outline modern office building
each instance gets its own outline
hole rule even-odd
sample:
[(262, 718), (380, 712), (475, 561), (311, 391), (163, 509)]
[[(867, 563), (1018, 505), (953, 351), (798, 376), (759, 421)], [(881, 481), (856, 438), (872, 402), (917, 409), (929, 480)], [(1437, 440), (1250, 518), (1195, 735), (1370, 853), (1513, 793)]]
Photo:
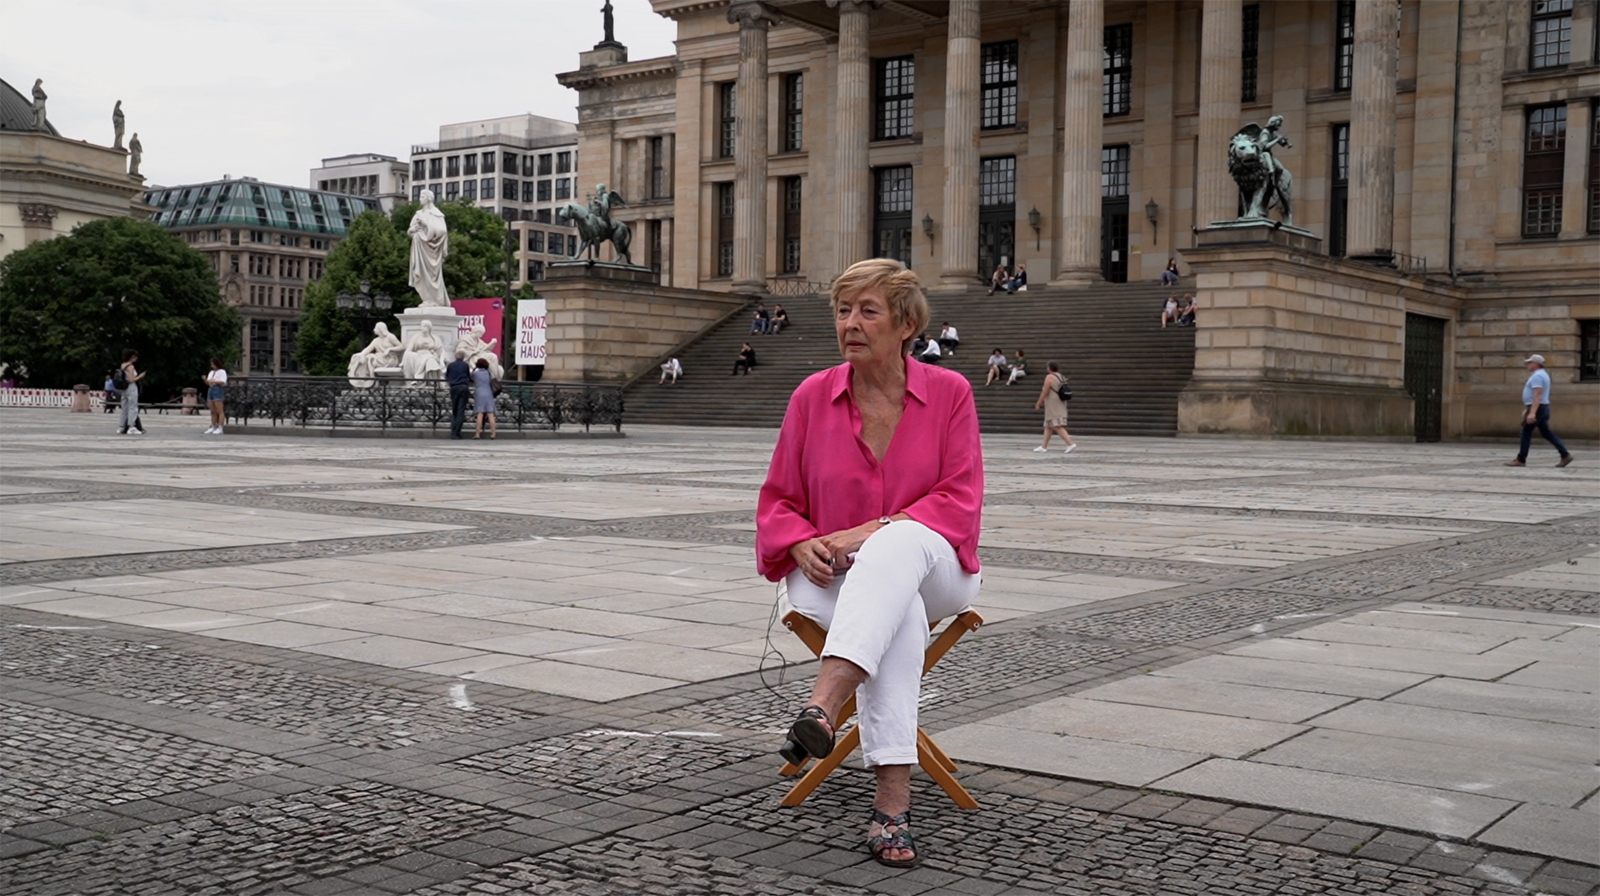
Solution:
[(309, 187), (319, 191), (378, 199), (381, 207), (385, 212), (392, 211), (396, 204), (407, 201), (409, 165), (391, 156), (372, 153), (360, 153), (323, 159), (321, 167), (311, 169)]
[(362, 212), (381, 209), (378, 197), (352, 196), (262, 182), (250, 177), (168, 187), (152, 187), (143, 198), (154, 210), (153, 219), (207, 256), (215, 268), (225, 301), (237, 308), (244, 319), (241, 337), (244, 351), (237, 372), (255, 374), (292, 374), (300, 372), (295, 356), (298, 322), (308, 285), (322, 276), (326, 254), (347, 234), (350, 223)]
[(151, 211), (142, 201), (143, 177), (128, 174), (129, 156), (127, 149), (63, 137), (47, 118), (36, 123), (31, 101), (4, 81), (0, 79), (0, 258), (34, 242), (65, 234), (81, 223), (109, 217), (147, 217)]
[(412, 146), (410, 199), (416, 201), (424, 188), (432, 190), (437, 202), (467, 200), (500, 216), (515, 234), (516, 286), (542, 279), (545, 265), (576, 253), (578, 239), (574, 228), (560, 223), (554, 211), (569, 202), (585, 204), (594, 184), (583, 187), (577, 182), (577, 125), (530, 114), (516, 116), (440, 126), (438, 143)]
[[(1172, 255), (1199, 278), (1195, 373), (1178, 408), (1180, 433), (1367, 434), (1467, 437), (1507, 432), (1525, 355), (1543, 353), (1565, 401), (1564, 432), (1600, 436), (1600, 73), (1595, 0), (1069, 0), (650, 0), (655, 12), (677, 22), (677, 55), (629, 62), (623, 46), (599, 44), (558, 80), (579, 91), (579, 180), (612, 184), (632, 201), (618, 216), (635, 224), (636, 259), (658, 267), (671, 287), (762, 294), (783, 278), (827, 282), (852, 262), (875, 255), (902, 259), (936, 290), (962, 295), (999, 263), (1026, 263), (1034, 282), (1062, 292), (1156, 278)], [(1284, 118), (1273, 156), (1293, 173), (1292, 223), (1311, 232), (1297, 242), (1267, 227), (1251, 247), (1217, 224), (1239, 215), (1239, 191), (1229, 173), (1229, 143), (1244, 126)]]

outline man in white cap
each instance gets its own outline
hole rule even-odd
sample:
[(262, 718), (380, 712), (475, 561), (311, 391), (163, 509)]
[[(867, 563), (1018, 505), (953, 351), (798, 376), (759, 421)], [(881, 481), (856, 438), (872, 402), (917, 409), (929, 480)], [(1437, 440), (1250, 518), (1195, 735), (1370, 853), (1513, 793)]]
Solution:
[(1556, 467), (1566, 467), (1572, 460), (1571, 454), (1549, 427), (1551, 379), (1545, 368), (1545, 360), (1542, 355), (1534, 354), (1525, 359), (1524, 363), (1530, 374), (1524, 386), (1522, 396), (1524, 407), (1519, 455), (1514, 460), (1506, 462), (1505, 466), (1524, 467), (1530, 448), (1532, 434), (1535, 429), (1561, 454)]

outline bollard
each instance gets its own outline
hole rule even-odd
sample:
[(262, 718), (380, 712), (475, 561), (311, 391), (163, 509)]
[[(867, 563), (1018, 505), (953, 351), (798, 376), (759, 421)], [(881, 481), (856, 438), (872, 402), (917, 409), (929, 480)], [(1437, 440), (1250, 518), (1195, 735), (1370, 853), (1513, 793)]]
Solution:
[(85, 384), (78, 384), (73, 387), (73, 394), (69, 412), (76, 413), (85, 413), (90, 412), (90, 397), (91, 387)]
[(185, 415), (195, 415), (199, 413), (198, 390), (196, 387), (187, 387), (182, 390), (183, 397), (182, 402), (183, 408), (182, 413)]

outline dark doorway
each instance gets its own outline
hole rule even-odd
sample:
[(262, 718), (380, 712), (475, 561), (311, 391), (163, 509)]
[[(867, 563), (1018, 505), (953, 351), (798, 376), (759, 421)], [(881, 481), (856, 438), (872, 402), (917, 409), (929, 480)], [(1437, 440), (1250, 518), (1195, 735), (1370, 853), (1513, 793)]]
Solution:
[(980, 172), (979, 238), (977, 264), (979, 277), (988, 280), (998, 264), (1006, 264), (1009, 270), (1015, 271), (1015, 157), (1009, 157), (982, 159)]
[(1129, 237), (1128, 228), (1128, 199), (1124, 197), (1120, 199), (1102, 199), (1102, 274), (1106, 281), (1114, 283), (1127, 282)]
[(1442, 393), (1443, 389), (1445, 320), (1414, 314), (1406, 314), (1404, 378), (1406, 389), (1414, 401), (1414, 431), (1417, 442), (1439, 442), (1442, 437)]
[(874, 169), (875, 181), (874, 256), (898, 260), (910, 267), (911, 261), (912, 166), (898, 166)]
[(1127, 144), (1102, 147), (1102, 194), (1101, 263), (1102, 275), (1106, 281), (1116, 283), (1126, 282), (1128, 274), (1128, 252), (1129, 246), (1128, 225), (1130, 174), (1130, 148)]

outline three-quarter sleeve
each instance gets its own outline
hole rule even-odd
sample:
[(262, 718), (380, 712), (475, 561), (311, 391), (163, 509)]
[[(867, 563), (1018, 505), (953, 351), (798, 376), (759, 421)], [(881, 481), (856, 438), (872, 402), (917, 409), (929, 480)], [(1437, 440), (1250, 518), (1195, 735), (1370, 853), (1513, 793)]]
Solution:
[(759, 493), (756, 521), (756, 543), (758, 571), (770, 581), (777, 582), (796, 567), (788, 552), (793, 545), (821, 534), (810, 518), (811, 508), (802, 468), (807, 425), (807, 402), (803, 387), (791, 399), (770, 464), (766, 480)]
[(973, 394), (969, 383), (962, 379), (949, 420), (949, 428), (943, 441), (939, 479), (925, 495), (904, 508), (902, 512), (945, 537), (956, 550), (963, 568), (969, 572), (978, 572), (977, 547), (981, 529), (981, 516), (984, 486), (981, 439)]

